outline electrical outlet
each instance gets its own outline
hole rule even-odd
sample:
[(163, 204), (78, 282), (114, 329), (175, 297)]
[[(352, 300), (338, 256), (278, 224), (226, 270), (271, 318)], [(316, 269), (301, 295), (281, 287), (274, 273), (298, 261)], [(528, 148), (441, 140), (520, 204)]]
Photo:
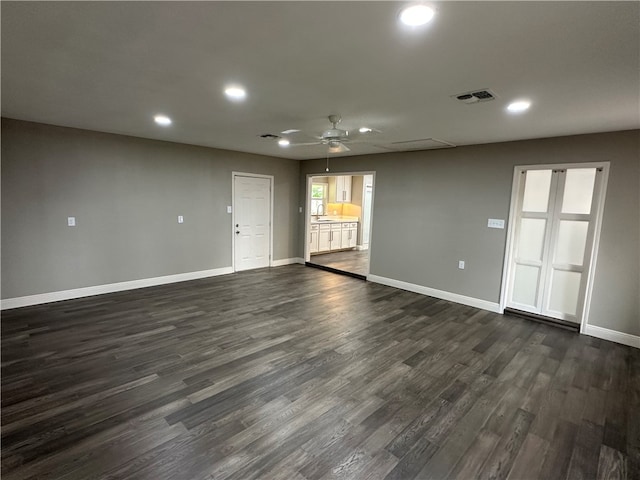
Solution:
[(74, 217), (68, 217), (68, 223), (67, 223), (69, 227), (75, 227), (76, 225), (76, 218)]
[(303, 213), (303, 207), (299, 207), (299, 213)]
[(184, 223), (184, 219), (182, 215), (179, 215), (177, 218), (178, 223), (180, 224)]
[(458, 263), (458, 268), (461, 269), (465, 269), (465, 261), (461, 260)]
[(488, 225), (487, 223), (488, 228), (504, 229), (505, 227), (505, 220), (501, 219), (490, 219), (492, 218), (488, 219)]

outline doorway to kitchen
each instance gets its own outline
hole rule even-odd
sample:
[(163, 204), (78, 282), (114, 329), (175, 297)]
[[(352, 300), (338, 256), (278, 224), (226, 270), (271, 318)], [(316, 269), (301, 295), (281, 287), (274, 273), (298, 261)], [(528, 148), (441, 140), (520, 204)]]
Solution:
[(370, 248), (374, 187), (374, 172), (333, 175), (308, 175), (307, 180), (307, 212), (305, 226), (305, 261), (307, 265), (365, 280), (369, 272)]

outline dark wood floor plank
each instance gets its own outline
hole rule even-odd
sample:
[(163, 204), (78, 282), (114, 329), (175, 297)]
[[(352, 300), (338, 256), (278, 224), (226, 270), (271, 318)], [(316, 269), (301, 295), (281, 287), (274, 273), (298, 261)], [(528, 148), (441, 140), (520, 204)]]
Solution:
[(466, 480), (477, 477), (479, 471), (499, 441), (500, 437), (494, 433), (483, 429), (478, 432), (473, 442), (466, 451), (462, 454), (452, 470), (445, 478), (453, 479)]
[(600, 451), (597, 476), (598, 479), (617, 480), (624, 480), (628, 478), (627, 464), (625, 456), (620, 452), (602, 444)]
[(509, 473), (518, 454), (521, 447), (524, 442), (533, 419), (533, 415), (519, 408), (511, 418), (509, 427), (501, 437), (491, 455), (487, 458), (479, 475), (480, 478), (505, 479)]
[(544, 462), (542, 466), (540, 475), (544, 478), (566, 478), (566, 476), (575, 444), (578, 427), (574, 424), (561, 419), (558, 423)]
[(549, 442), (529, 432), (524, 440), (509, 472), (507, 478), (509, 480), (519, 480), (531, 478), (540, 478), (540, 472), (549, 447)]
[(532, 322), (297, 265), (292, 265), (5, 311), (1, 322), (2, 444), (2, 477), (10, 480), (61, 479), (159, 480), (262, 479), (313, 480), (329, 479), (436, 478), (638, 478), (640, 470), (640, 351)]
[(567, 475), (567, 479), (572, 480), (587, 480), (597, 477), (598, 467), (598, 461), (603, 438), (603, 427), (592, 423), (588, 421), (583, 421), (580, 425), (577, 434), (576, 439), (571, 458)]

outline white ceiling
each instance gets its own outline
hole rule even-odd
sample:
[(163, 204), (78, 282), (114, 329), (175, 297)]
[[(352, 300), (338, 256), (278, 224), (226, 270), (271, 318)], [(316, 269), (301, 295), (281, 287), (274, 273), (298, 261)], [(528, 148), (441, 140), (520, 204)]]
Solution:
[[(401, 28), (396, 17), (405, 2), (235, 2), (2, 2), (2, 115), (10, 118), (298, 159), (324, 157), (326, 146), (284, 148), (258, 135), (296, 128), (304, 132), (290, 137), (293, 142), (309, 141), (331, 125), (325, 117), (336, 112), (344, 117), (340, 128), (351, 129), (365, 125), (382, 131), (365, 137), (368, 143), (351, 144), (352, 151), (344, 155), (387, 152), (394, 142), (434, 138), (460, 145), (640, 128), (640, 2), (435, 2), (436, 18), (424, 29)], [(450, 96), (487, 87), (497, 94), (497, 100), (465, 106)], [(245, 85), (249, 95), (243, 103), (229, 103), (222, 91), (230, 81)], [(533, 103), (529, 111), (518, 116), (504, 111), (510, 101), (525, 97)], [(157, 113), (169, 114), (174, 124), (165, 129), (151, 121)]]

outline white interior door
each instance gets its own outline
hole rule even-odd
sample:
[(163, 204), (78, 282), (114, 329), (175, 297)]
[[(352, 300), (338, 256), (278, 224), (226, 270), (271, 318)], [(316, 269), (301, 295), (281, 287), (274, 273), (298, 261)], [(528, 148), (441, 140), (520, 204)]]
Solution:
[(233, 208), (234, 214), (233, 218), (234, 226), (234, 270), (238, 271), (266, 267), (270, 265), (271, 230), (270, 226), (271, 216), (271, 178), (234, 175), (234, 204)]
[(594, 238), (597, 221), (603, 199), (603, 166), (575, 167), (567, 166), (562, 168), (534, 168), (521, 171), (517, 186), (515, 230), (512, 246), (510, 271), (506, 305), (512, 308), (572, 322), (581, 322), (588, 279), (594, 251)]

